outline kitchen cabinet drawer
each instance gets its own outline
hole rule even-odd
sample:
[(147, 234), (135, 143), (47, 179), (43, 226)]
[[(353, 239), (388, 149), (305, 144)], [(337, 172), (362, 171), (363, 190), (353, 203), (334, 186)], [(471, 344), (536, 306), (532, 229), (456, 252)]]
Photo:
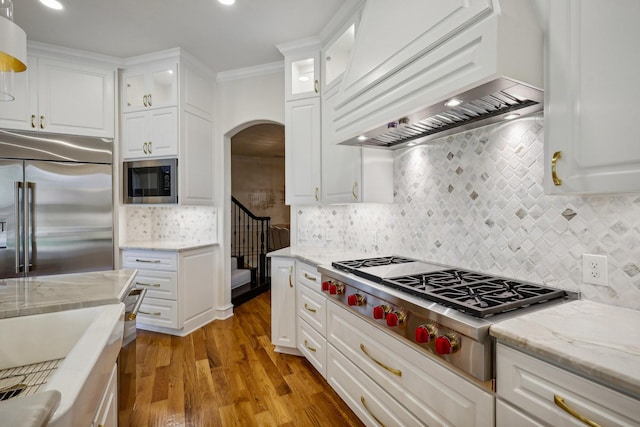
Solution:
[(496, 427), (511, 427), (515, 426), (522, 427), (544, 427), (544, 424), (535, 420), (517, 408), (498, 398), (496, 401)]
[(422, 426), (426, 424), (414, 416), (388, 394), (337, 350), (329, 345), (327, 355), (328, 360), (327, 375), (327, 380), (338, 394), (367, 426)]
[(127, 268), (131, 268), (147, 270), (158, 270), (177, 271), (177, 262), (178, 256), (177, 252), (150, 251), (134, 250), (124, 250), (122, 254), (123, 262), (123, 266)]
[(321, 275), (317, 272), (317, 268), (308, 264), (298, 261), (297, 264), (297, 280), (311, 289), (318, 290), (316, 291), (321, 292)]
[(568, 406), (584, 417), (603, 426), (639, 426), (639, 401), (608, 388), (501, 344), (497, 344), (497, 390), (498, 396), (529, 413), (533, 414), (545, 423), (556, 426), (584, 426), (585, 424), (563, 410), (554, 402), (554, 398), (561, 397)]
[(168, 271), (139, 270), (135, 280), (135, 286), (138, 288), (147, 289), (146, 298), (177, 299), (177, 273)]
[(138, 322), (139, 326), (145, 325), (149, 325), (170, 328), (178, 328), (178, 310), (177, 301), (152, 298), (145, 297), (138, 313)]
[(322, 376), (326, 378), (326, 358), (327, 346), (326, 339), (321, 335), (307, 323), (303, 320), (298, 320), (298, 332), (297, 332), (298, 348), (301, 352), (318, 371)]
[(304, 285), (302, 286), (298, 286), (297, 293), (298, 316), (305, 321), (324, 337), (326, 337), (326, 297), (311, 290)]
[(416, 350), (332, 301), (328, 299), (327, 310), (327, 341), (340, 351), (421, 420), (430, 425), (481, 426), (493, 426), (495, 400), (493, 395), (472, 383), (427, 355)]

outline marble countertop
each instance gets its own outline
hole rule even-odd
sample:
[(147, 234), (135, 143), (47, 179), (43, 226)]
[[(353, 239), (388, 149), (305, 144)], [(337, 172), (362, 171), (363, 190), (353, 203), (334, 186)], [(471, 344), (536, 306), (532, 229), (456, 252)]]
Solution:
[[(381, 255), (377, 254), (348, 251), (337, 249), (315, 248), (292, 248), (288, 247), (274, 251), (267, 254), (268, 257), (284, 257), (295, 258), (314, 266), (325, 265), (329, 265), (335, 261), (340, 261), (374, 257)], [(384, 254), (385, 256), (391, 254)]]
[(94, 306), (117, 303), (125, 296), (134, 285), (133, 281), (138, 270), (128, 269), (31, 277), (26, 278), (4, 279), (0, 280), (0, 319)]
[(584, 300), (578, 300), (521, 316), (494, 324), (490, 330), (490, 334), (499, 340), (585, 377), (640, 398), (640, 311)]
[(138, 249), (145, 250), (168, 251), (183, 251), (201, 248), (218, 244), (217, 242), (209, 241), (204, 242), (188, 241), (167, 241), (154, 240), (150, 241), (135, 241), (123, 243), (120, 244), (120, 249)]

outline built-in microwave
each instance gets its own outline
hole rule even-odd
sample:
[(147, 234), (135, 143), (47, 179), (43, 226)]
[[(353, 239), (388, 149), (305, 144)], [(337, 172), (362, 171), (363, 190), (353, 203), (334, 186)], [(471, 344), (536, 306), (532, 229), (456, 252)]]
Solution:
[(178, 174), (177, 172), (178, 162), (176, 158), (169, 159), (158, 159), (152, 160), (130, 161), (123, 162), (123, 202), (127, 204), (178, 204)]

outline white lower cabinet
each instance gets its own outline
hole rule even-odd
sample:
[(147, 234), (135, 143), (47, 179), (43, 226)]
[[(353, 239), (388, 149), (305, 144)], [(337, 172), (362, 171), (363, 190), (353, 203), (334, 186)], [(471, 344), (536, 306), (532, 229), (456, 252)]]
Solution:
[(327, 339), (329, 343), (329, 354), (334, 349), (339, 351), (365, 374), (427, 426), (494, 426), (495, 408), (495, 399), (492, 393), (462, 377), (429, 356), (419, 352), (400, 340), (375, 326), (329, 299), (327, 307)]
[[(499, 404), (498, 421), (497, 426), (524, 425), (552, 425), (556, 427), (593, 425), (610, 426), (640, 426), (640, 402), (630, 397), (502, 344), (497, 344), (497, 393), (499, 402), (503, 400), (513, 406), (508, 406), (503, 403)], [(510, 420), (527, 420), (522, 424), (512, 424)]]
[(515, 426), (520, 427), (544, 427), (545, 424), (541, 423), (519, 409), (511, 405), (500, 398), (496, 398), (496, 427), (511, 427)]
[(213, 279), (215, 268), (214, 246), (180, 251), (141, 250), (127, 249), (122, 251), (122, 264), (124, 268), (138, 268), (135, 287), (147, 289), (147, 293), (139, 310), (137, 320), (137, 328), (183, 336), (215, 319), (215, 292)]
[(118, 423), (118, 397), (117, 393), (118, 389), (117, 384), (117, 371), (118, 373), (117, 365), (114, 365), (110, 378), (101, 399), (92, 423), (92, 426), (109, 427), (117, 427)]
[(299, 354), (296, 343), (296, 263), (295, 259), (275, 257), (271, 259), (271, 290), (272, 342), (275, 346), (275, 351), (290, 354)]
[(328, 363), (327, 380), (337, 393), (367, 426), (423, 426), (427, 425), (412, 414), (366, 375), (336, 349), (329, 345), (328, 354)]
[(298, 261), (297, 266), (297, 281), (296, 298), (298, 331), (297, 338), (297, 346), (299, 350), (310, 362), (322, 376), (326, 378), (327, 368), (326, 312), (327, 297), (321, 292), (321, 276), (314, 266)]

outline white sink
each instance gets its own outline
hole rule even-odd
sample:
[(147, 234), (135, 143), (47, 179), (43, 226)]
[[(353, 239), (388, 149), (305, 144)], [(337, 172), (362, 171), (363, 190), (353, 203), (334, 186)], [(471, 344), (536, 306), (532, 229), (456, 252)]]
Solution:
[(91, 424), (104, 389), (107, 384), (121, 347), (124, 323), (124, 303), (108, 305), (51, 313), (4, 319), (0, 320), (0, 370), (25, 365), (63, 358), (64, 360), (41, 390), (57, 390), (61, 392), (61, 401), (48, 426), (86, 426)]

